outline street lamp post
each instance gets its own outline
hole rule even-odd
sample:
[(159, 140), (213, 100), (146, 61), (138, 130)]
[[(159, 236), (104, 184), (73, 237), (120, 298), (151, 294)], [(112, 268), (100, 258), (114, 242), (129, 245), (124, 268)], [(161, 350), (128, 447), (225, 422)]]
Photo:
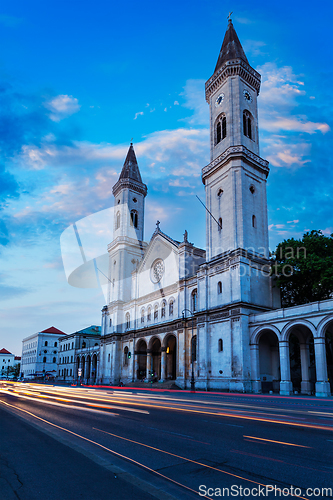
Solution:
[(191, 346), (191, 369), (192, 367), (191, 374), (191, 379), (190, 384), (191, 388), (191, 392), (195, 392), (195, 388), (194, 369), (194, 364), (193, 341), (193, 328), (194, 314), (191, 310), (187, 309), (185, 309), (182, 312), (182, 316), (184, 321), (186, 319), (184, 314), (186, 311), (190, 313), (192, 318), (192, 327)]

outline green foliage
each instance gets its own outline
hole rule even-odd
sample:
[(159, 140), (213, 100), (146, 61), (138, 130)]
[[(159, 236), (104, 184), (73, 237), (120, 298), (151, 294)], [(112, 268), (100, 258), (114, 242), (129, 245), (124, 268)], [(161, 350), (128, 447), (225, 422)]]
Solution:
[(293, 238), (284, 241), (278, 245), (273, 255), (272, 272), (277, 278), (276, 283), (281, 292), (282, 306), (287, 307), (317, 301), (328, 299), (332, 296), (333, 290), (333, 234), (326, 236), (320, 231), (313, 230), (304, 234), (302, 240), (297, 240)]

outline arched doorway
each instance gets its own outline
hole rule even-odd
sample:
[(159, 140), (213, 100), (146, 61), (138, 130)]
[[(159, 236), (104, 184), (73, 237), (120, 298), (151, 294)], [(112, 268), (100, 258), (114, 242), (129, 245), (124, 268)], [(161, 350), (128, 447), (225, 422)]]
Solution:
[(91, 377), (93, 385), (94, 384), (96, 383), (97, 369), (97, 356), (95, 353), (92, 358), (91, 373)]
[(142, 339), (141, 339), (137, 341), (136, 346), (135, 354), (137, 362), (137, 371), (136, 376), (137, 380), (144, 380), (146, 376), (147, 362), (147, 346), (146, 342)]
[(152, 362), (153, 380), (159, 380), (161, 377), (161, 343), (159, 339), (158, 338), (154, 338), (151, 345), (152, 345), (151, 351), (152, 357)]
[(326, 354), (327, 366), (328, 382), (329, 380), (331, 394), (333, 394), (333, 321), (328, 324), (328, 325), (325, 332), (325, 338)]
[(75, 374), (75, 380), (79, 380), (80, 378), (79, 374), (80, 362), (80, 358), (79, 355), (76, 359)]
[(85, 376), (85, 357), (83, 357), (85, 356), (81, 357), (81, 380), (84, 380)]
[(86, 381), (88, 384), (91, 376), (91, 358), (89, 354), (86, 359), (86, 366), (85, 375)]
[(259, 361), (260, 371), (261, 389), (263, 393), (267, 393), (271, 391), (275, 392), (279, 392), (280, 388), (280, 369), (279, 346), (278, 338), (275, 332), (266, 329), (261, 335), (259, 341)]
[[(173, 335), (169, 335), (166, 341), (166, 376), (165, 374), (166, 379), (176, 380), (177, 376), (177, 350), (176, 337)], [(163, 379), (163, 374), (162, 377)]]
[(310, 394), (315, 391), (316, 373), (314, 342), (313, 335), (309, 327), (303, 324), (296, 324), (289, 329), (289, 349), (290, 371), (290, 379), (292, 383), (293, 391), (294, 391), (304, 394)]

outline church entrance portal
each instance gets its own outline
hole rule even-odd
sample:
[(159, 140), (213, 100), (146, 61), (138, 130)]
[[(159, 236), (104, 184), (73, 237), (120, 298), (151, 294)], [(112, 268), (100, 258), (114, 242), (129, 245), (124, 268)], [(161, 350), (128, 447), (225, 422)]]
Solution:
[(167, 339), (166, 346), (166, 379), (176, 380), (177, 376), (177, 360), (176, 343), (176, 339), (174, 335), (170, 335)]
[(139, 340), (136, 345), (135, 355), (137, 356), (137, 380), (144, 380), (146, 376), (147, 360), (147, 345), (145, 341), (143, 340)]

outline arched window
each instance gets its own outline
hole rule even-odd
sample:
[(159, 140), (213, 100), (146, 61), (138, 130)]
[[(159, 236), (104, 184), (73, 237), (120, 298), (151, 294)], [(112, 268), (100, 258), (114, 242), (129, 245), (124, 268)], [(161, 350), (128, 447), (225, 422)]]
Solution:
[(138, 215), (137, 211), (133, 210), (131, 210), (130, 215), (130, 224), (136, 228), (138, 227)]
[(164, 318), (166, 313), (166, 303), (167, 302), (163, 301), (161, 307), (161, 318)]
[(218, 341), (218, 351), (221, 352), (223, 351), (223, 341), (224, 340), (220, 339)]
[(243, 113), (243, 132), (245, 136), (253, 140), (254, 140), (253, 133), (252, 128), (253, 130), (252, 123), (252, 115), (248, 112), (250, 111), (245, 110)]
[(72, 369), (70, 369), (70, 376), (72, 376)]
[(112, 325), (112, 320), (110, 317), (109, 322), (109, 327), (113, 326)]
[(145, 312), (143, 308), (141, 311), (141, 323), (144, 323), (145, 317)]
[(216, 145), (224, 139), (227, 135), (227, 131), (226, 116), (223, 114), (217, 118), (215, 128), (215, 145)]
[(124, 366), (127, 366), (128, 364), (128, 352), (129, 350), (127, 346), (124, 349)]
[(86, 343), (84, 340), (82, 343), (82, 348), (86, 348)]
[(128, 313), (126, 313), (126, 329), (130, 329), (130, 314)]
[(218, 294), (222, 294), (222, 283), (220, 280), (217, 284), (217, 292)]
[(46, 363), (46, 357), (43, 357), (43, 363)]
[(116, 229), (120, 228), (120, 212), (118, 211), (116, 215)]
[(192, 301), (192, 310), (193, 312), (197, 310), (197, 289), (193, 290), (191, 295)]
[(108, 353), (108, 363), (110, 363), (110, 353)]
[(54, 345), (54, 347), (57, 347), (57, 342), (55, 342)]
[(219, 231), (221, 231), (223, 226), (222, 223), (222, 218), (219, 218), (218, 223), (218, 227)]
[(252, 227), (255, 228), (256, 228), (256, 217), (254, 214), (252, 217)]
[(197, 337), (198, 336), (194, 335), (191, 340), (191, 359), (192, 363), (196, 361), (197, 361)]
[(174, 302), (172, 299), (169, 304), (169, 316), (173, 316), (174, 306)]
[(53, 363), (56, 363), (56, 357), (53, 357)]
[(154, 310), (154, 321), (157, 320), (158, 320), (158, 307), (159, 306), (155, 305)]
[(45, 341), (45, 346), (48, 346), (48, 341)]
[(150, 322), (151, 320), (151, 307), (148, 307), (147, 321)]

